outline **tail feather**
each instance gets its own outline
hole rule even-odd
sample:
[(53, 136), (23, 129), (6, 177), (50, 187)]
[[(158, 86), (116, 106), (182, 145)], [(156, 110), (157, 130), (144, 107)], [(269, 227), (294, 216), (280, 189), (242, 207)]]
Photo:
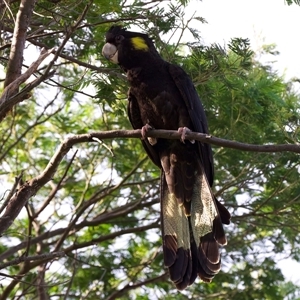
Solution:
[(225, 206), (218, 201), (214, 195), (214, 200), (216, 204), (217, 208), (218, 209), (221, 220), (221, 224), (222, 223), (227, 225), (230, 224), (230, 220), (231, 216), (229, 212), (228, 211)]
[(177, 258), (179, 258), (174, 261), (173, 265), (171, 265), (169, 269), (170, 275), (171, 280), (176, 284), (182, 282), (183, 279), (186, 273), (188, 266), (189, 255), (187, 250), (182, 248), (180, 248), (178, 249), (177, 254)]
[(200, 245), (198, 249), (198, 259), (200, 264), (203, 277), (206, 277), (207, 279), (211, 279), (220, 271), (221, 261), (219, 253), (219, 246), (217, 242), (215, 241), (210, 240), (206, 242), (202, 240)]
[(187, 189), (188, 185), (185, 184), (187, 171), (183, 172), (179, 172), (184, 164), (170, 164), (167, 158), (162, 161), (163, 169), (161, 173), (161, 216), (163, 240), (164, 264), (168, 267), (171, 279), (179, 290), (185, 289), (189, 285), (193, 283), (198, 275), (204, 282), (210, 282), (220, 270), (221, 262), (219, 246), (227, 243), (222, 223), (229, 223), (230, 219), (230, 215), (226, 208), (215, 199), (200, 163), (200, 160), (194, 168), (194, 177), (189, 179), (193, 182), (193, 190)]
[(169, 268), (170, 277), (178, 289), (184, 289), (189, 284), (193, 268), (192, 263), (193, 262), (190, 249), (190, 234), (188, 217), (185, 216), (183, 206), (178, 205), (174, 195), (169, 193), (167, 184), (164, 172), (161, 173), (161, 215), (163, 239), (164, 264)]
[(176, 236), (163, 234), (163, 244), (164, 252), (163, 250), (164, 258), (164, 262), (166, 267), (171, 267), (174, 263), (176, 259), (177, 255), (177, 238), (175, 237)]
[(213, 271), (215, 269), (214, 266), (220, 262), (219, 245), (214, 236), (212, 232), (200, 238), (199, 253), (199, 261), (203, 255), (204, 256), (207, 263), (207, 267)]
[(190, 245), (191, 249), (192, 265), (192, 272), (189, 281), (189, 285), (190, 285), (196, 280), (198, 273), (198, 251), (197, 246), (194, 240), (193, 235), (191, 237), (191, 241)]
[(225, 244), (226, 239), (216, 203), (215, 203), (213, 194), (200, 165), (194, 188), (194, 197), (192, 203), (192, 228), (195, 241), (198, 246), (198, 274), (201, 279), (206, 282), (210, 282), (217, 273), (219, 272), (221, 263), (219, 249), (219, 244)]
[[(174, 282), (178, 290), (182, 290), (186, 288), (190, 283), (190, 279), (192, 274), (193, 265), (192, 264), (192, 259), (191, 255), (188, 255), (188, 261), (187, 268), (181, 278), (178, 282)], [(170, 274), (172, 273), (170, 270)], [(197, 274), (196, 275), (197, 277)]]
[(210, 283), (214, 277), (215, 275), (208, 274), (203, 268), (203, 267), (199, 261), (197, 262), (198, 266), (198, 273), (197, 273), (200, 279), (205, 282)]
[(226, 237), (222, 223), (222, 219), (220, 215), (217, 215), (213, 221), (213, 231), (212, 229), (213, 236), (217, 242), (221, 245), (226, 245), (227, 243)]

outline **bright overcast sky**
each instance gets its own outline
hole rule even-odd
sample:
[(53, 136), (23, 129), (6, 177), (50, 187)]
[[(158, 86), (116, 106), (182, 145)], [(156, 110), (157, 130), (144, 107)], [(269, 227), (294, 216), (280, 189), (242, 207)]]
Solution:
[(299, 39), (300, 17), (300, 6), (294, 4), (289, 6), (282, 0), (253, 0), (249, 1), (243, 0), (205, 0), (201, 1), (195, 0), (189, 6), (189, 10), (196, 11), (196, 15), (205, 18), (209, 24), (197, 25), (206, 44), (216, 42), (222, 45), (226, 44), (231, 38), (235, 37), (250, 38), (252, 50), (257, 50), (264, 44), (276, 44), (280, 55), (276, 57), (277, 62), (276, 67), (280, 75), (285, 74), (287, 79), (294, 77), (300, 78), (300, 44)]

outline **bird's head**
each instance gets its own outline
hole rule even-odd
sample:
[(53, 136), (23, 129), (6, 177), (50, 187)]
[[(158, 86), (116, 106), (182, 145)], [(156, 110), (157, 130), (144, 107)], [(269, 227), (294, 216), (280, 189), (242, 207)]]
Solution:
[(136, 32), (131, 32), (124, 29), (120, 26), (112, 26), (106, 34), (106, 43), (103, 48), (102, 53), (104, 57), (112, 62), (120, 65), (124, 69), (128, 70), (137, 67), (141, 67), (145, 63), (149, 63), (149, 59), (154, 56), (157, 56), (158, 54), (154, 46), (152, 41), (147, 34), (140, 33)]

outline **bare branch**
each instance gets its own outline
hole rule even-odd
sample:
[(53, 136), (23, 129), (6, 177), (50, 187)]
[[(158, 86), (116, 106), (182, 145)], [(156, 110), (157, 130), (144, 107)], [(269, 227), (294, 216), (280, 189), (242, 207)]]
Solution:
[[(13, 82), (21, 75), (21, 71), (23, 59), (23, 53), (25, 45), (26, 38), (26, 34), (31, 18), (33, 10), (35, 4), (35, 0), (21, 0), (21, 1), (18, 13), (17, 12), (16, 23), (14, 29), (10, 54), (7, 70), (7, 73), (4, 85), (4, 88)], [(13, 93), (17, 91), (18, 86), (14, 86)]]
[[(187, 132), (186, 137), (187, 140), (196, 140), (201, 142), (210, 144), (222, 147), (234, 149), (251, 152), (266, 152), (270, 153), (279, 152), (291, 152), (300, 153), (300, 144), (294, 144), (262, 145), (250, 144), (218, 138), (208, 134), (193, 132)], [(137, 138), (141, 138), (141, 130), (119, 130), (117, 131), (108, 131), (104, 133), (97, 132), (93, 133), (90, 133), (90, 136), (99, 138), (99, 139), (128, 137)], [(178, 131), (162, 130), (152, 130), (147, 132), (147, 137), (152, 137), (170, 139), (180, 139), (181, 135)]]
[[(196, 140), (201, 142), (210, 144), (222, 147), (245, 151), (252, 152), (263, 152), (267, 153), (284, 152), (289, 152), (300, 153), (300, 144), (274, 144), (264, 145), (250, 144), (233, 141), (220, 138), (207, 134), (195, 132), (186, 132), (186, 140)], [(61, 151), (67, 153), (70, 148), (75, 145), (86, 142), (95, 142), (94, 138), (100, 139), (127, 138), (142, 138), (141, 132), (140, 128), (136, 130), (116, 130), (101, 132), (92, 132), (88, 134), (76, 135), (70, 137), (63, 142), (60, 147), (57, 151), (58, 157), (53, 156), (51, 161), (54, 163), (59, 159), (60, 155), (58, 155)], [(147, 137), (163, 138), (168, 139), (180, 139), (181, 135), (178, 131), (166, 130), (152, 130), (147, 132)]]

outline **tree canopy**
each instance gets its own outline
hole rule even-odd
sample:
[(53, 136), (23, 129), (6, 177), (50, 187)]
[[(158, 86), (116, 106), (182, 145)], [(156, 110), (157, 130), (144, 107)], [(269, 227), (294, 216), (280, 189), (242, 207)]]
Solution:
[[(285, 278), (277, 264), (283, 257), (300, 261), (300, 192), (299, 169), (300, 108), (299, 93), (269, 64), (261, 64), (252, 50), (249, 40), (234, 37), (225, 48), (218, 45), (203, 46), (199, 29), (205, 21), (205, 16), (194, 15), (198, 30), (193, 27), (194, 21), (185, 17), (186, 0), (168, 1), (142, 1), (96, 0), (92, 1), (23, 0), (19, 1), (0, 1), (2, 39), (0, 41), (0, 76), (2, 82), (0, 104), (1, 135), (0, 142), (0, 230), (1, 234), (0, 255), (1, 299), (233, 299), (300, 299), (299, 286)], [(225, 227), (229, 244), (222, 249), (222, 270), (209, 285), (197, 281), (185, 291), (179, 293), (169, 280), (163, 265), (159, 213), (159, 171), (147, 157), (141, 145), (139, 131), (127, 131), (131, 128), (126, 112), (128, 87), (125, 76), (119, 68), (101, 58), (105, 32), (115, 23), (140, 31), (148, 32), (162, 56), (169, 61), (181, 65), (191, 77), (205, 107), (211, 135), (221, 139), (213, 146), (215, 162), (215, 193), (232, 213), (232, 224)], [(258, 145), (255, 149), (234, 149), (236, 142)], [(187, 32), (194, 37), (189, 43), (183, 43), (182, 38)], [(223, 139), (233, 141), (233, 146), (224, 143)], [(271, 53), (272, 48), (264, 47)]]

